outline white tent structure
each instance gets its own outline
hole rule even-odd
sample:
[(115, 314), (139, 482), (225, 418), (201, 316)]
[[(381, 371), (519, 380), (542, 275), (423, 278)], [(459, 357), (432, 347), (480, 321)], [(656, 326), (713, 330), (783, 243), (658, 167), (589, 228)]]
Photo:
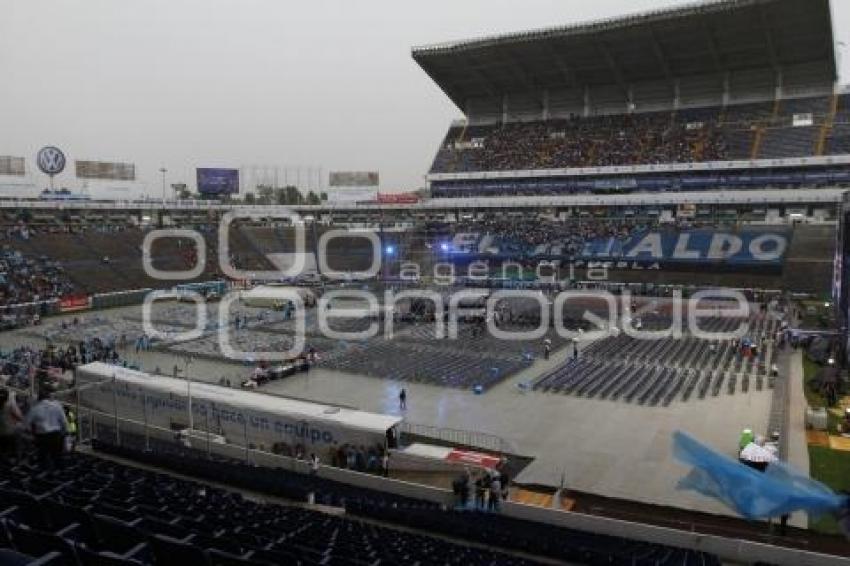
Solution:
[(348, 444), (370, 446), (385, 444), (390, 433), (397, 439), (398, 426), (404, 419), (400, 417), (351, 409), (161, 376), (98, 362), (77, 367), (77, 380), (80, 387), (80, 405), (82, 410), (92, 410), (107, 418), (111, 416), (172, 430), (192, 427), (192, 422), (224, 437), (228, 443), (243, 444), (246, 438), (253, 444), (268, 446), (280, 443), (296, 446), (327, 448)]

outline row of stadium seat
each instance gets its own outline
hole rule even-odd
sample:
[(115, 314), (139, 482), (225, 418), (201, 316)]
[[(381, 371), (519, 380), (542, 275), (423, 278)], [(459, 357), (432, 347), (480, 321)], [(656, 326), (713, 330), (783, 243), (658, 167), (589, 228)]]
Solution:
[[(303, 481), (303, 492), (315, 492), (317, 502), (343, 506), (349, 515), (365, 517), (394, 525), (401, 525), (466, 541), (579, 564), (592, 564), (650, 566), (675, 565), (689, 566), (718, 564), (717, 559), (710, 555), (612, 537), (593, 534), (510, 518), (497, 514), (475, 511), (443, 509), (433, 504), (369, 490), (362, 490), (320, 478), (301, 475), (281, 469), (255, 468), (237, 462), (222, 460), (211, 461), (202, 453), (173, 445), (169, 448), (160, 443), (150, 451), (141, 450), (141, 439), (127, 438), (137, 447), (127, 446), (122, 435), (122, 447), (100, 443), (97, 448), (122, 457), (173, 470), (185, 475), (203, 478), (253, 490), (286, 496), (276, 485), (281, 482), (291, 485)], [(475, 549), (461, 549), (455, 544), (450, 544), (448, 549), (432, 549), (428, 553), (410, 552), (411, 557), (403, 563), (432, 564), (431, 556), (437, 555), (435, 562), (446, 564), (478, 564), (529, 563), (522, 560)], [(215, 525), (217, 529), (228, 529), (227, 513), (209, 513), (223, 519)], [(249, 512), (236, 515), (235, 523), (240, 523), (240, 518), (253, 515)], [(370, 560), (371, 564), (393, 563), (379, 560)], [(130, 504), (145, 497), (140, 494)]]
[(430, 345), (409, 343), (399, 344), (378, 339), (354, 346), (340, 355), (321, 359), (318, 367), (390, 379), (468, 389), (477, 386), (486, 389), (515, 373), (531, 365), (531, 361), (518, 355), (511, 358), (495, 358), (479, 353), (464, 353)]
[(728, 395), (735, 394), (739, 375), (741, 380), (741, 392), (748, 392), (751, 379), (755, 380), (756, 389), (760, 391), (766, 386), (773, 388), (775, 379), (771, 376), (743, 374), (717, 370), (666, 367), (647, 364), (608, 363), (597, 361), (584, 362), (571, 362), (556, 370), (545, 375), (534, 384), (534, 389), (539, 390), (614, 401), (636, 402), (641, 405), (656, 406), (660, 404), (666, 407), (678, 398), (682, 401), (689, 401), (696, 391), (698, 399), (705, 399), (708, 393), (717, 398), (725, 382)]
[(249, 565), (257, 564), (330, 565), (427, 564), (529, 564), (533, 562), (490, 551), (296, 507), (257, 503), (232, 492), (81, 455), (74, 455), (71, 464), (58, 474), (46, 476), (24, 465), (6, 469), (0, 491), (0, 545), (34, 557), (53, 551), (62, 557), (49, 563), (70, 565), (136, 564)]
[[(764, 340), (776, 333), (777, 323), (771, 319), (752, 320), (750, 335), (757, 337), (754, 342), (765, 345), (767, 352), (762, 352), (758, 358), (747, 358), (738, 350), (741, 346), (730, 341), (710, 341), (687, 335), (681, 338), (638, 339), (622, 333), (596, 341), (583, 350), (581, 358), (573, 359), (543, 375), (534, 382), (532, 389), (601, 399), (620, 400), (653, 406), (660, 404), (667, 406), (678, 398), (686, 402), (696, 393), (699, 399), (703, 399), (710, 393), (716, 398), (721, 392), (725, 382), (728, 395), (736, 392), (739, 379), (741, 392), (748, 393), (751, 378), (759, 392), (766, 386), (774, 388), (774, 376), (769, 375), (769, 367), (777, 355), (773, 341)], [(700, 327), (707, 332), (731, 331), (741, 320), (709, 318)]]
[[(448, 132), (431, 168), (431, 173), (585, 167), (734, 160), (738, 159), (803, 157), (815, 155), (821, 128), (831, 120), (831, 97), (820, 97), (786, 100), (777, 105), (771, 102), (682, 110), (678, 112), (664, 112), (602, 116), (492, 125), (454, 126)], [(792, 123), (796, 115), (812, 115), (812, 125), (797, 127)], [(834, 118), (841, 120), (850, 96), (844, 94), (837, 103), (838, 113)], [(759, 128), (766, 132), (762, 144), (757, 143), (761, 136), (754, 134)]]

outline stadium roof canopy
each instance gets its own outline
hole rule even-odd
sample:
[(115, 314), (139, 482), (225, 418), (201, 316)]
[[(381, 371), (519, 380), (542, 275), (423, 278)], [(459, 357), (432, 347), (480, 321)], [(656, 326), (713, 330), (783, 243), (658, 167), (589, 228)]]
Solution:
[(568, 89), (584, 90), (608, 86), (626, 95), (634, 84), (644, 82), (674, 83), (679, 79), (698, 76), (728, 77), (754, 73), (775, 76), (801, 74), (794, 69), (807, 69), (797, 80), (833, 84), (837, 78), (831, 12), (829, 0), (717, 0), (677, 8), (588, 23), (418, 47), (412, 50), (413, 58), (462, 111), (467, 111), (467, 101), (477, 98), (495, 98), (510, 93)]

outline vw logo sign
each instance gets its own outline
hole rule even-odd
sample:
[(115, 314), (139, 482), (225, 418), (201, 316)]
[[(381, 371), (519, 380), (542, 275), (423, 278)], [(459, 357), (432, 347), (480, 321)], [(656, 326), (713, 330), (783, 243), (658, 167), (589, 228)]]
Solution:
[(60, 173), (64, 170), (66, 164), (66, 160), (65, 156), (61, 150), (53, 146), (46, 146), (39, 150), (37, 157), (37, 164), (40, 170), (51, 177)]

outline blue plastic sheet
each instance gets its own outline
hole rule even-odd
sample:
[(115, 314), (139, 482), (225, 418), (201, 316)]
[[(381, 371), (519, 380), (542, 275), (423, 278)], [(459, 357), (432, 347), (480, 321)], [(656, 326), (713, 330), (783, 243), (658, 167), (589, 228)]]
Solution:
[(834, 492), (823, 484), (799, 473), (781, 462), (770, 463), (765, 472), (760, 472), (734, 459), (716, 452), (684, 433), (676, 432), (673, 439), (673, 453), (678, 460), (693, 467), (690, 473), (678, 482), (678, 489), (695, 491), (719, 500), (744, 517), (754, 519), (776, 518), (797, 511), (804, 511), (814, 516), (838, 511), (847, 504), (847, 498)]

